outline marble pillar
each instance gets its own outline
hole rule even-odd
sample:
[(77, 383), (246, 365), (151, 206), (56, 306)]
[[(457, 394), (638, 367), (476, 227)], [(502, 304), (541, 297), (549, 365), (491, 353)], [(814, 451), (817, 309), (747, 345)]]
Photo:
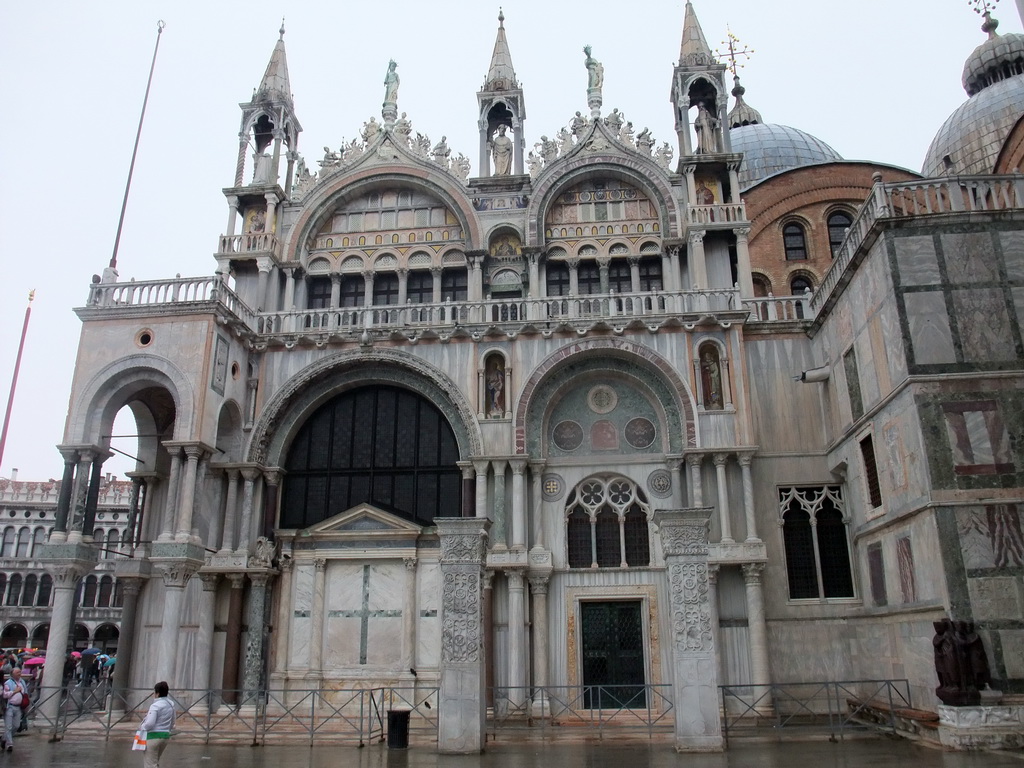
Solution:
[(157, 681), (166, 681), (172, 688), (176, 687), (177, 656), (179, 641), (181, 634), (181, 619), (184, 600), (184, 591), (189, 581), (198, 568), (197, 564), (182, 560), (155, 563), (158, 572), (161, 576), (165, 587), (162, 619), (158, 643), (157, 657), (154, 661), (155, 677)]
[(310, 647), (309, 668), (306, 676), (307, 684), (313, 687), (318, 687), (323, 676), (322, 663), (322, 655), (324, 638), (327, 560), (323, 557), (314, 559), (314, 580), (310, 618)]
[(508, 702), (513, 711), (520, 711), (528, 698), (527, 679), (525, 600), (525, 583), (524, 574), (518, 570), (507, 570), (505, 574), (508, 587)]
[(435, 522), (440, 540), (440, 567), (442, 583), (441, 608), (441, 653), (438, 704), (438, 751), (443, 754), (478, 754), (484, 749), (486, 729), (484, 628), (482, 624), (482, 599), (483, 567), (489, 522), (480, 518), (437, 518)]
[[(131, 676), (134, 646), (136, 641), (136, 627), (138, 608), (138, 599), (143, 583), (143, 578), (137, 578), (118, 576), (118, 581), (122, 590), (122, 601), (119, 639), (117, 653), (117, 663), (114, 667), (112, 686), (116, 697), (131, 687)], [(128, 702), (122, 698), (114, 708), (124, 710)]]
[(721, 539), (721, 543), (734, 543), (731, 528), (731, 511), (729, 505), (728, 489), (726, 473), (726, 466), (728, 459), (728, 454), (722, 453), (715, 453), (713, 459), (716, 471)]
[(265, 660), (264, 655), (266, 635), (266, 611), (268, 587), (272, 576), (271, 572), (249, 572), (248, 576), (251, 582), (248, 617), (248, 627), (243, 676), (243, 704), (253, 704), (262, 686)]
[(185, 470), (181, 486), (180, 501), (177, 518), (175, 540), (182, 543), (191, 541), (191, 527), (195, 500), (198, 471), (198, 464), (204, 453), (203, 449), (194, 445), (184, 446), (186, 458)]
[(654, 520), (660, 532), (668, 577), (669, 607), (671, 618), (671, 678), (674, 692), (675, 747), (678, 752), (720, 752), (724, 749), (719, 712), (718, 677), (715, 652), (716, 636), (712, 626), (712, 611), (709, 598), (708, 557), (709, 550), (708, 539), (710, 508), (691, 508), (680, 510), (656, 510)]
[(196, 662), (200, 667), (195, 685), (203, 691), (202, 695), (206, 696), (206, 705), (213, 709), (213, 695), (205, 695), (211, 688), (213, 657), (213, 646), (216, 605), (216, 596), (219, 577), (219, 573), (199, 573), (202, 584), (202, 589), (199, 608), (199, 624), (196, 642), (197, 657)]
[(229, 468), (225, 470), (227, 486), (221, 545), (219, 554), (227, 555), (234, 551), (236, 538), (237, 498), (239, 470), (235, 468)]
[(415, 557), (404, 558), (406, 581), (404, 586), (402, 615), (403, 625), (402, 660), (403, 670), (415, 669), (416, 664), (416, 651), (417, 637), (416, 632), (417, 620), (417, 568), (418, 562)]
[(751, 681), (755, 687), (755, 696), (758, 700), (757, 711), (762, 714), (771, 714), (773, 706), (770, 688), (771, 680), (767, 631), (762, 580), (765, 563), (749, 563), (742, 566), (745, 585), (751, 667)]
[(272, 666), (286, 677), (290, 666), (289, 649), (291, 622), (293, 607), (292, 587), (294, 572), (294, 563), (291, 556), (283, 555), (279, 557), (278, 566), (281, 576), (278, 603), (277, 617), (274, 623), (274, 635), (276, 640), (274, 650), (275, 658)]
[(240, 660), (240, 653), (242, 629), (242, 618), (245, 577), (245, 573), (231, 573), (226, 576), (230, 584), (228, 614), (225, 645), (224, 667), (222, 679), (223, 692), (222, 697), (227, 704), (237, 704), (239, 700), (238, 695), (238, 672)]
[(550, 575), (530, 575), (529, 579), (532, 601), (533, 652), (534, 662), (534, 697), (532, 703), (532, 718), (544, 718), (550, 714), (549, 702), (546, 689), (549, 683), (548, 672), (549, 659), (548, 642), (547, 595)]
[(494, 473), (493, 524), (493, 532), (491, 537), (492, 545), (495, 549), (507, 549), (507, 522), (505, 492), (506, 484), (505, 473), (508, 461), (502, 460), (493, 460), (492, 464)]
[(744, 512), (746, 527), (746, 542), (761, 542), (757, 532), (754, 499), (754, 495), (751, 468), (752, 456), (748, 453), (741, 453), (738, 458), (742, 474), (742, 480)]
[(513, 459), (509, 461), (513, 474), (512, 497), (512, 549), (526, 550), (526, 507), (525, 472), (528, 460), (524, 459)]
[(60, 449), (64, 460), (64, 468), (57, 506), (55, 523), (49, 538), (51, 543), (61, 543), (66, 542), (75, 469), (78, 462), (79, 455), (77, 450), (69, 449)]
[(475, 516), (481, 518), (488, 518), (487, 505), (487, 492), (488, 470), (490, 463), (488, 460), (473, 460), (473, 464), (476, 475), (475, 492)]
[(691, 453), (686, 455), (686, 462), (690, 471), (690, 481), (688, 497), (689, 506), (694, 508), (703, 506), (703, 499), (701, 469), (703, 461), (703, 454), (697, 454)]
[(170, 471), (164, 507), (158, 539), (161, 542), (169, 542), (174, 540), (173, 530), (176, 514), (181, 468), (181, 446), (167, 444), (167, 449), (171, 457)]
[(252, 530), (252, 525), (254, 509), (255, 481), (261, 477), (261, 473), (257, 468), (248, 467), (240, 470), (244, 480), (241, 523), (236, 549), (236, 554), (248, 554), (253, 541)]
[[(42, 559), (53, 582), (53, 596), (47, 650), (39, 708), (42, 715), (51, 722), (55, 722), (60, 702), (59, 692), (63, 681), (63, 667), (68, 651), (68, 640), (75, 600), (76, 591), (80, 578), (95, 565), (95, 552), (91, 551), (94, 559), (90, 559), (83, 546), (57, 545), (52, 547), (52, 561), (47, 563), (45, 555)], [(76, 557), (74, 552), (67, 552), (71, 556), (62, 562), (54, 562), (69, 549), (79, 550)]]

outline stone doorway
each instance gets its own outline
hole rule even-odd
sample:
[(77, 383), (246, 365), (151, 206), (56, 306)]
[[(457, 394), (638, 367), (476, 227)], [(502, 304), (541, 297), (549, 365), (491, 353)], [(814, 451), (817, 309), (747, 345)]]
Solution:
[(628, 601), (582, 602), (580, 606), (582, 633), (582, 675), (585, 692), (584, 707), (592, 709), (627, 708), (646, 708), (646, 682), (641, 600)]

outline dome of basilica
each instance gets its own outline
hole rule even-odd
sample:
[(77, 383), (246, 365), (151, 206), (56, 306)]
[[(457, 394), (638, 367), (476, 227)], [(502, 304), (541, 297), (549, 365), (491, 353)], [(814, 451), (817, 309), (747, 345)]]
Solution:
[(843, 159), (833, 148), (819, 139), (801, 130), (782, 125), (770, 124), (750, 124), (730, 128), (730, 139), (733, 153), (744, 153), (744, 159), (739, 174), (740, 189), (745, 190), (771, 175), (794, 168), (821, 163), (839, 161)]

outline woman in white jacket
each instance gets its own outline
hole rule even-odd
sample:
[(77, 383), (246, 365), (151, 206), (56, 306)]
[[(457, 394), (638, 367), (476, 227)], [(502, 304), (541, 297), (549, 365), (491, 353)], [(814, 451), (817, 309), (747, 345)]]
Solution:
[(144, 762), (145, 768), (158, 768), (160, 764), (160, 758), (167, 746), (175, 723), (175, 712), (174, 705), (168, 698), (169, 688), (166, 682), (161, 681), (155, 685), (154, 691), (157, 698), (151, 705), (139, 729), (145, 732), (147, 743)]

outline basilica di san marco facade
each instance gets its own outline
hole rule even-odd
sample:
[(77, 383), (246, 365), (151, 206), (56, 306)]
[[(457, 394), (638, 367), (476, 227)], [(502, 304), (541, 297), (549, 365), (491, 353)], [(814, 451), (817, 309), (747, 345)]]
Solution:
[(881, 164), (845, 161), (815, 136), (765, 122), (708, 44), (687, 2), (678, 63), (664, 74), (676, 123), (676, 136), (655, 138), (605, 106), (600, 51), (584, 49), (575, 77), (584, 109), (533, 145), (502, 17), (478, 102), (480, 152), (473, 160), (414, 132), (400, 102), (400, 67), (387, 66), (382, 109), (350, 144), (304, 156), (282, 33), (252, 100), (243, 105), (237, 166), (225, 165), (228, 218), (209, 276), (125, 283), (108, 270), (78, 310), (83, 330), (62, 454), (66, 463), (56, 525), (45, 550), (55, 594), (45, 681), (56, 681), (76, 583), (95, 566), (95, 493), (115, 414), (129, 406), (141, 435), (131, 522), (133, 557), (116, 561), (124, 596), (116, 686), (139, 690), (165, 678), (180, 697), (221, 711), (269, 700), (283, 707), (315, 690), (324, 713), (338, 713), (353, 690), (389, 690), (434, 727), (441, 752), (478, 752), (495, 720), (551, 723), (587, 712), (635, 713), (668, 726), (678, 750), (722, 750), (722, 717), (788, 712), (782, 685), (861, 680), (893, 681), (912, 707), (936, 709), (935, 622), (969, 621), (984, 644), (992, 690), (1024, 693), (1024, 605), (1022, 328), (1024, 315), (1023, 37), (990, 33), (966, 64), (967, 103), (937, 135), (923, 174)]

